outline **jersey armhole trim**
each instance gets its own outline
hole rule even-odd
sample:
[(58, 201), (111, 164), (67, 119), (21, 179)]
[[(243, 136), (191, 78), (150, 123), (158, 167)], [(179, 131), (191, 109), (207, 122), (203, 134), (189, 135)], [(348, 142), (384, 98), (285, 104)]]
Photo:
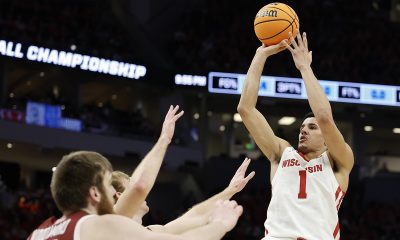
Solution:
[(339, 182), (336, 177), (335, 172), (332, 165), (331, 164), (329, 156), (328, 151), (326, 151), (322, 154), (325, 155), (328, 163), (330, 167), (330, 169), (332, 173), (333, 177), (335, 181), (339, 187), (341, 192), (343, 192), (345, 194), (347, 193), (341, 189), (343, 188), (341, 187)]

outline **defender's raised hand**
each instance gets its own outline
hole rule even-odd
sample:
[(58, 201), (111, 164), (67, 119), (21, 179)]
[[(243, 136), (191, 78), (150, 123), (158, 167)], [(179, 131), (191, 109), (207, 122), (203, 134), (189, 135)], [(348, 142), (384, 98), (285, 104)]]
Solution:
[(225, 201), (220, 200), (216, 202), (216, 204), (215, 208), (210, 218), (210, 222), (220, 222), (224, 228), (225, 232), (231, 231), (235, 226), (237, 222), (239, 217), (242, 215), (243, 211), (243, 207), (239, 205), (238, 205), (236, 201), (225, 200)]
[(166, 115), (163, 125), (160, 137), (165, 139), (170, 143), (174, 134), (175, 126), (176, 121), (184, 114), (184, 111), (179, 111), (181, 112), (177, 113), (179, 109), (179, 105), (177, 105), (174, 107), (171, 105), (167, 114)]
[(255, 174), (255, 173), (253, 170), (246, 178), (245, 176), (247, 169), (252, 159), (246, 158), (245, 159), (232, 178), (228, 187), (229, 190), (235, 193), (239, 192), (246, 186), (249, 181), (249, 180), (253, 178)]

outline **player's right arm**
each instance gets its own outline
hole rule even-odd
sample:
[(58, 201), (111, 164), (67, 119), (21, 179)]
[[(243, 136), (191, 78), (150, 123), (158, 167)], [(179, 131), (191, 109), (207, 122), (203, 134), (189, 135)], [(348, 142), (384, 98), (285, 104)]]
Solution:
[(285, 49), (285, 46), (282, 42), (279, 44), (266, 47), (265, 45), (258, 48), (249, 68), (237, 109), (246, 127), (254, 139), (258, 146), (272, 164), (276, 165), (279, 161), (284, 149), (290, 145), (288, 142), (276, 136), (265, 118), (256, 108), (261, 75), (267, 58)]
[(171, 105), (168, 112), (165, 117), (160, 137), (154, 146), (137, 167), (131, 176), (129, 184), (125, 191), (122, 193), (114, 207), (115, 213), (131, 218), (135, 215), (149, 193), (153, 186), (161, 166), (168, 147), (172, 140), (174, 133), (176, 121), (183, 115), (183, 111), (178, 113), (179, 106), (174, 107)]

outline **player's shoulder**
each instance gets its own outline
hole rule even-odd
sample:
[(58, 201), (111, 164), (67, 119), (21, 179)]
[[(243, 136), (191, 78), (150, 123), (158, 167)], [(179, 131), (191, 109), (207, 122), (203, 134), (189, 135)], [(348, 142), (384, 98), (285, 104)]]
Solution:
[(291, 155), (295, 152), (297, 151), (290, 145), (283, 147), (282, 151), (281, 149), (281, 154), (279, 155), (277, 159), (278, 159), (277, 163), (279, 164), (279, 162)]
[(40, 225), (39, 226), (37, 229), (47, 228), (48, 227), (55, 224), (57, 222), (57, 218), (53, 216), (51, 217), (50, 217), (47, 219)]
[(107, 214), (103, 215), (91, 215), (92, 217), (86, 221), (88, 222), (105, 223), (109, 223), (123, 221), (126, 219), (130, 219), (128, 218), (120, 215), (112, 214)]
[(127, 239), (126, 236), (136, 233), (140, 235), (142, 232), (147, 231), (144, 227), (132, 220), (127, 217), (122, 216), (114, 214), (109, 214), (105, 215), (94, 215), (83, 222), (80, 231), (80, 235), (82, 240), (91, 239)]
[(131, 219), (127, 217), (115, 214), (106, 214), (104, 215), (90, 215), (93, 217), (88, 218), (85, 222), (86, 227), (92, 227), (92, 226), (96, 228), (103, 226), (106, 228), (112, 228), (117, 226), (128, 225), (135, 227), (142, 226)]
[(288, 145), (290, 146), (286, 146), (283, 150), (283, 154), (281, 155), (285, 154), (289, 154), (297, 152), (297, 150), (292, 147), (294, 146)]
[(38, 226), (31, 234), (28, 238), (28, 240), (32, 239), (33, 235), (34, 236), (36, 232), (39, 232), (45, 229), (50, 228), (57, 222), (57, 218), (53, 216), (47, 219)]

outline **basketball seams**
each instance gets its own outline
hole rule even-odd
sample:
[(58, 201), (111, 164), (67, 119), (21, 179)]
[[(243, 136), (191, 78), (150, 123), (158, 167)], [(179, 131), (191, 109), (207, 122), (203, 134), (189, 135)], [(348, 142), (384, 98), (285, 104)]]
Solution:
[[(292, 30), (292, 34), (294, 32), (293, 25), (293, 21), (291, 25)], [(296, 26), (297, 28), (297, 23)], [(294, 20), (294, 22), (295, 22), (295, 21)]]
[[(299, 28), (298, 24), (296, 23), (299, 22), (298, 16), (297, 15), (294, 11), (290, 6), (287, 6), (290, 12), (295, 16), (295, 20), (297, 20), (297, 22), (295, 21), (294, 23), (296, 24), (296, 28)], [(293, 26), (292, 28), (292, 33), (293, 31)]]
[[(299, 20), (297, 16), (298, 15), (294, 13), (294, 16), (290, 15), (289, 13), (282, 9), (278, 7), (269, 7), (267, 8), (271, 8), (280, 10), (288, 15), (295, 23), (297, 28), (298, 28), (297, 24), (295, 20), (297, 20), (299, 23)], [(289, 6), (287, 6), (289, 10), (289, 12), (290, 10), (292, 14), (293, 13)]]
[[(289, 10), (293, 15), (293, 16), (286, 11), (278, 7), (270, 6), (267, 7), (269, 8), (276, 9), (281, 11), (283, 12), (290, 17), (292, 21), (291, 24), (292, 25), (293, 23), (294, 22), (297, 28), (299, 27), (297, 23), (299, 20), (297, 15), (288, 5), (287, 7)], [(267, 21), (259, 22), (253, 26), (259, 25), (257, 24), (270, 21), (274, 21), (273, 20), (269, 20)], [(284, 19), (276, 19), (279, 20), (284, 20), (289, 22), (288, 20)], [(294, 32), (293, 27), (293, 25), (292, 28), (292, 32)], [(285, 30), (287, 29), (286, 27)], [(288, 27), (290, 27), (289, 25)]]
[(294, 15), (296, 20), (299, 21), (297, 14), (295, 13), (293, 9), (289, 6), (288, 7), (289, 11)]
[(269, 19), (271, 20), (266, 20), (259, 22), (255, 24), (254, 23), (254, 27), (258, 25), (259, 24), (267, 22), (280, 21), (285, 21), (290, 23), (291, 25), (293, 22), (292, 20), (292, 22), (286, 19)]
[[(274, 37), (279, 35), (280, 34), (293, 25), (294, 20), (289, 24), (291, 25), (289, 25), (285, 28), (276, 34), (270, 37), (266, 38), (259, 39), (262, 40), (266, 40)], [(293, 30), (293, 27), (292, 28)]]
[(295, 15), (294, 17), (289, 14), (289, 13), (282, 9), (278, 7), (267, 7), (270, 8), (276, 9), (280, 10), (285, 13), (293, 20), (295, 20)]
[[(259, 38), (260, 40), (264, 40), (272, 38), (280, 34), (290, 27), (292, 27), (292, 33), (293, 31), (293, 22), (295, 22), (295, 18), (294, 20), (293, 18), (291, 23), (290, 21), (286, 19), (276, 19), (272, 20), (268, 20), (261, 22), (260, 23), (268, 22), (281, 20), (282, 22), (282, 20), (285, 21), (290, 22), (290, 24), (285, 28), (276, 34), (270, 37), (264, 38)], [(256, 26), (258, 24), (260, 24), (258, 23), (255, 25), (253, 26)]]

